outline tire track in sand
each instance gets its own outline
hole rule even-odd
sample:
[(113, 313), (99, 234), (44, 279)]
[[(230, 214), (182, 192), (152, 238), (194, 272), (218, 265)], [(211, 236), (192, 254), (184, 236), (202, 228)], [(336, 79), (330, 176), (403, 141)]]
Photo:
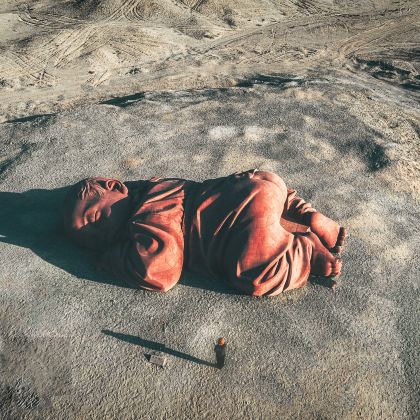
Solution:
[(33, 26), (42, 27), (52, 29), (62, 29), (65, 27), (83, 24), (83, 21), (78, 19), (65, 16), (62, 16), (49, 13), (48, 16), (48, 20), (33, 14), (28, 4), (24, 3), (24, 4), (18, 6), (17, 11), (17, 15), (20, 21), (28, 25)]
[(55, 78), (48, 72), (47, 72), (45, 63), (34, 59), (30, 60), (24, 55), (8, 50), (3, 56), (5, 66), (0, 70), (0, 74), (2, 78), (11, 80), (23, 77), (25, 82), (32, 84), (44, 86), (49, 86), (55, 82)]

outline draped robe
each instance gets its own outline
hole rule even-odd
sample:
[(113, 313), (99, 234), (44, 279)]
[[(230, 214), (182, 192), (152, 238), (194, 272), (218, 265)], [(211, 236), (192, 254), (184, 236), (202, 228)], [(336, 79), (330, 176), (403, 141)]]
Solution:
[(132, 203), (132, 213), (122, 239), (102, 255), (103, 266), (117, 277), (133, 286), (148, 290), (166, 292), (178, 282), (183, 269), (217, 277), (244, 293), (256, 296), (273, 296), (287, 290), (304, 286), (309, 276), (312, 251), (310, 241), (304, 236), (307, 228), (304, 223), (306, 213), (315, 211), (310, 204), (298, 197), (295, 190), (288, 190), (280, 177), (273, 173), (254, 169), (224, 177), (198, 182), (175, 178), (163, 179), (154, 177), (150, 180), (127, 183)]

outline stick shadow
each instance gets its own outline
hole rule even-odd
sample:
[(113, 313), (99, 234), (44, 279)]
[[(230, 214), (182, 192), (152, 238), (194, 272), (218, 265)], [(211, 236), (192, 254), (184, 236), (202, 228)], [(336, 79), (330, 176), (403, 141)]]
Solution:
[(114, 332), (103, 328), (102, 333), (104, 334), (132, 344), (141, 346), (151, 350), (170, 355), (176, 357), (201, 365), (212, 367), (217, 367), (215, 363), (212, 363), (198, 358), (183, 352), (178, 351), (167, 347), (162, 343), (146, 340), (139, 337), (127, 334), (120, 333)]

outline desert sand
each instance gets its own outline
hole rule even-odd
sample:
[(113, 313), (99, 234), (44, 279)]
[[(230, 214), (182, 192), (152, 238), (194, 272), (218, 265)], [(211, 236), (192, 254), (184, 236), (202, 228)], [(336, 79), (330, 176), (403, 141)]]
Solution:
[[(413, 419), (419, 417), (418, 319), (420, 158), (420, 54), (420, 8), (416, 1), (170, 1), (123, 0), (5, 1), (0, 3), (0, 383), (0, 418), (110, 418), (191, 419), (366, 418)], [(258, 299), (239, 295), (217, 281), (185, 274), (177, 287), (164, 296), (130, 289), (95, 269), (94, 255), (85, 255), (64, 238), (60, 225), (59, 211), (66, 186), (86, 176), (114, 176), (124, 180), (146, 179), (156, 175), (201, 180), (255, 167), (276, 171), (316, 207), (348, 227), (351, 233), (344, 255), (344, 270), (335, 293), (314, 278), (308, 286), (272, 299)], [(220, 335), (228, 342), (227, 364), (222, 370), (214, 369), (214, 344)], [(150, 363), (145, 354), (158, 353), (167, 357), (164, 369)]]

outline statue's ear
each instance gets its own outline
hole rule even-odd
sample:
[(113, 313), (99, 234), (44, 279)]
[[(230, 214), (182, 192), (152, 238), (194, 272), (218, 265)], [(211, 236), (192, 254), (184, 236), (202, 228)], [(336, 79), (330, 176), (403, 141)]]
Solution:
[(124, 194), (126, 194), (128, 193), (128, 189), (127, 188), (121, 181), (114, 179), (110, 179), (105, 182), (105, 188), (109, 191), (118, 191)]
[(118, 189), (117, 183), (118, 181), (113, 179), (109, 179), (105, 181), (104, 186), (107, 191), (111, 191), (117, 189)]

